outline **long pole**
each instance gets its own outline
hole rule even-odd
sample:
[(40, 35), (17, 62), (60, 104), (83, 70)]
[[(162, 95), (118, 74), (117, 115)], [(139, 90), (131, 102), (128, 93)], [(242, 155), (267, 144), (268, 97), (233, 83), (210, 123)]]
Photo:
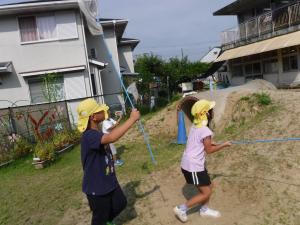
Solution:
[[(131, 108), (135, 108), (133, 103), (129, 95), (122, 79), (120, 69), (118, 68), (117, 67), (112, 55), (112, 54), (108, 47), (104, 37), (104, 34), (100, 35), (103, 39), (104, 44), (106, 49), (109, 54), (110, 59), (112, 63), (112, 66), (115, 71), (118, 75), (118, 78), (127, 98), (128, 98)], [(142, 122), (139, 119), (138, 124), (138, 125), (140, 129), (143, 134), (144, 140), (146, 144), (150, 155), (153, 163), (156, 164), (157, 164), (152, 151), (150, 143), (149, 138), (144, 129)], [(114, 22), (114, 30), (115, 28), (115, 20)]]

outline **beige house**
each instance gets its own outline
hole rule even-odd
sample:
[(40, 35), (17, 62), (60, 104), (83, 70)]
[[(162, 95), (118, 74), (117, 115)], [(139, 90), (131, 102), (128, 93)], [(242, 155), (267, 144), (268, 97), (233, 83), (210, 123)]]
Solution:
[(300, 1), (285, 1), (263, 0), (259, 1), (245, 0), (237, 0), (214, 13), (215, 16), (236, 16), (238, 23), (236, 27), (226, 30), (221, 34), (222, 40), (222, 53), (215, 62), (219, 62), (226, 61), (228, 66), (228, 77), (232, 85), (240, 85), (250, 80), (259, 78), (267, 80), (279, 87), (292, 87), (300, 85)]

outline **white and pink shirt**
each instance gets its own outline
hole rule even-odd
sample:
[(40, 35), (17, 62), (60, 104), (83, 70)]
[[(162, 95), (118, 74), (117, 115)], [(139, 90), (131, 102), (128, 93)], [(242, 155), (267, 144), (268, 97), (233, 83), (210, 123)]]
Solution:
[(206, 126), (199, 128), (192, 126), (190, 130), (187, 142), (186, 148), (183, 154), (181, 164), (181, 168), (187, 171), (192, 172), (201, 172), (205, 170), (205, 151), (203, 141), (206, 137), (213, 136), (213, 132)]

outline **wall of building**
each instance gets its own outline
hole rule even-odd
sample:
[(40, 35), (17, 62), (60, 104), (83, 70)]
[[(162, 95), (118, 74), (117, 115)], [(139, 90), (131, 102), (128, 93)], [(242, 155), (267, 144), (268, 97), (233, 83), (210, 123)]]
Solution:
[[(0, 62), (12, 61), (14, 69), (13, 73), (2, 76), (2, 85), (0, 85), (0, 99), (6, 99), (11, 101), (26, 100), (26, 101), (19, 102), (19, 105), (26, 105), (30, 100), (30, 96), (28, 86), (26, 80), (19, 74), (25, 72), (40, 71), (52, 69), (62, 68), (78, 66), (87, 66), (87, 62), (85, 52), (81, 18), (79, 12), (72, 11), (62, 11), (57, 14), (64, 15), (65, 12), (72, 15), (73, 12), (76, 20), (78, 37), (76, 38), (56, 41), (51, 41), (31, 43), (21, 43), (21, 40), (17, 16), (10, 16), (0, 17)], [(80, 89), (86, 91), (85, 95), (89, 95), (86, 85), (81, 84)], [(87, 70), (81, 73), (85, 78), (89, 77)], [(7, 107), (7, 105), (0, 103), (0, 107)], [(86, 78), (85, 83), (88, 81)]]
[[(294, 72), (287, 72), (283, 73), (280, 77), (279, 75), (279, 86), (289, 86), (289, 85), (291, 86), (298, 85), (296, 84), (300, 85), (300, 71), (296, 71)], [(299, 64), (298, 66), (300, 66)]]
[(131, 46), (119, 46), (118, 51), (119, 58), (120, 64), (120, 66), (125, 68), (126, 70), (126, 72), (134, 73), (134, 70), (133, 55)]
[[(110, 95), (114, 93), (119, 93), (122, 91), (120, 82), (118, 77), (119, 75), (119, 68), (120, 68), (118, 52), (116, 38), (113, 29), (107, 29), (107, 27), (104, 31), (104, 40), (102, 36), (93, 36), (88, 32), (86, 32), (87, 44), (89, 53), (92, 48), (96, 48), (96, 59), (104, 63), (108, 63), (107, 67), (101, 71), (101, 78), (103, 89), (104, 98), (107, 105), (120, 105), (120, 102), (116, 94)], [(108, 49), (104, 46), (107, 45)]]
[[(277, 87), (300, 86), (300, 46), (294, 46), (294, 47), (276, 50), (274, 55), (270, 52), (251, 56), (253, 58), (254, 56), (255, 60), (250, 62), (246, 57), (232, 60), (229, 60), (229, 76), (231, 85), (235, 86), (240, 85), (248, 81), (245, 75), (245, 65), (250, 65), (254, 63), (257, 64), (259, 63), (261, 66), (261, 72), (253, 75), (257, 78), (261, 77), (266, 80), (272, 83)], [(271, 60), (277, 60), (277, 68), (278, 72), (274, 71), (275, 72), (268, 73), (264, 72), (264, 65), (270, 65), (266, 68), (270, 68), (271, 65), (265, 63), (275, 63)], [(287, 60), (287, 58), (291, 57), (295, 58), (295, 55), (297, 60), (298, 69), (292, 67), (287, 63), (290, 61), (285, 61), (285, 66), (283, 59)], [(243, 70), (239, 69), (233, 72), (234, 65), (239, 68), (243, 67)], [(284, 71), (284, 67), (289, 69), (288, 71)], [(251, 79), (251, 74), (247, 76)], [(290, 53), (291, 49), (295, 52)]]
[(78, 37), (76, 38), (64, 40), (54, 41), (37, 42), (29, 44), (21, 43), (21, 40), (17, 16), (8, 16), (0, 18), (0, 38), (1, 42), (0, 49), (0, 61), (13, 61), (16, 72), (19, 73), (49, 69), (61, 68), (82, 65), (86, 65), (85, 50), (84, 48), (83, 35), (81, 31), (81, 26), (82, 26), (79, 12), (76, 12), (76, 18)]
[(7, 74), (0, 74), (1, 83), (0, 88), (0, 108), (5, 108), (10, 107), (12, 106), (12, 102), (18, 102), (15, 104), (20, 105), (25, 105), (30, 104), (30, 98), (29, 89), (27, 83), (23, 78), (18, 76), (15, 70), (11, 73)]

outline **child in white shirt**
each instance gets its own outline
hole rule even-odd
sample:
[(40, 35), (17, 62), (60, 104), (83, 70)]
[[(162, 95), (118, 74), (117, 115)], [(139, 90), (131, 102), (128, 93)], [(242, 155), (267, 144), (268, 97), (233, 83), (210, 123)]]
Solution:
[[(109, 118), (103, 121), (102, 124), (102, 132), (105, 134), (107, 134), (111, 132), (115, 127), (119, 125), (119, 121), (120, 122), (122, 118), (122, 114), (118, 113), (115, 114), (119, 116), (119, 117), (117, 121), (116, 121), (110, 117), (110, 112), (109, 114)], [(118, 159), (117, 158), (117, 150), (114, 144), (113, 143), (109, 143), (110, 147), (113, 157), (113, 161), (114, 159), (115, 166), (121, 166), (125, 163), (122, 160)]]

